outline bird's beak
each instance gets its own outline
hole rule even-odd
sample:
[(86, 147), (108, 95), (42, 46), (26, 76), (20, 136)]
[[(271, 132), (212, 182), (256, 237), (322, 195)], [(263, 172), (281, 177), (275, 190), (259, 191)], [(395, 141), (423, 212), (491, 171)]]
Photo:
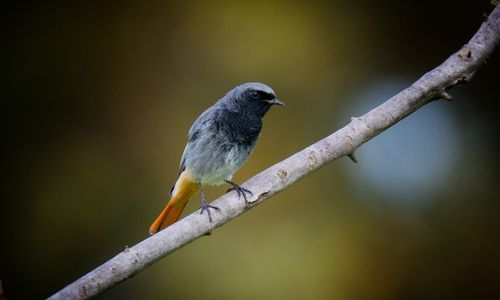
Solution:
[(276, 99), (266, 100), (265, 101), (272, 105), (278, 105), (283, 106), (286, 104), (281, 101), (275, 98)]

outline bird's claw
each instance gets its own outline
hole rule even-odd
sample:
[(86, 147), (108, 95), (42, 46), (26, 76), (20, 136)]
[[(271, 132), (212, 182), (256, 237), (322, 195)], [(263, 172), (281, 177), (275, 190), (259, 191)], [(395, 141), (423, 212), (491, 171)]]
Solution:
[(246, 193), (247, 193), (251, 196), (253, 196), (253, 193), (249, 190), (238, 185), (232, 182), (226, 182), (229, 183), (232, 187), (227, 190), (227, 193), (232, 191), (236, 191), (239, 197), (243, 196), (246, 205), (248, 206), (249, 204)]
[(201, 206), (200, 214), (204, 214), (203, 213), (206, 209), (209, 218), (209, 222), (211, 222), (213, 221), (212, 216), (210, 210), (211, 209), (213, 209), (219, 212), (222, 210), (218, 207), (207, 204), (206, 201), (202, 201), (202, 208)]

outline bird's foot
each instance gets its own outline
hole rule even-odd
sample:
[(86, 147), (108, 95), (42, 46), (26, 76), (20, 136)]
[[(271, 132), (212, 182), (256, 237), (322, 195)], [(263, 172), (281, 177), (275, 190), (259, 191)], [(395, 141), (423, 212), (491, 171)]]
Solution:
[(212, 222), (212, 217), (210, 209), (213, 209), (219, 212), (220, 212), (220, 208), (215, 206), (210, 205), (204, 200), (200, 203), (202, 203), (202, 205), (200, 213), (201, 215), (206, 209), (209, 218), (209, 222)]
[(233, 191), (236, 191), (239, 197), (243, 196), (246, 206), (249, 206), (249, 204), (246, 193), (248, 193), (251, 197), (253, 194), (250, 190), (246, 189), (235, 183), (231, 181), (228, 180), (224, 181), (232, 186), (232, 187), (228, 189), (226, 193)]

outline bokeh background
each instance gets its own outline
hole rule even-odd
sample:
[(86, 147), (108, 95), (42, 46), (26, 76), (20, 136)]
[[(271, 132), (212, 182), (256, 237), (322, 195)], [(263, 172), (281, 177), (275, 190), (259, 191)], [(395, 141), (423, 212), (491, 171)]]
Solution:
[[(11, 1), (3, 5), (2, 66), (2, 201), (0, 213), (0, 276), (7, 299), (39, 299), (50, 295), (124, 249), (146, 238), (148, 227), (166, 201), (168, 191), (176, 179), (178, 165), (190, 125), (200, 113), (235, 85), (251, 80), (270, 84), (287, 106), (274, 108), (268, 113), (257, 149), (235, 178), (238, 183), (347, 124), (351, 116), (359, 116), (409, 85), (466, 43), (492, 8), (488, 1), (335, 1), (219, 1), (147, 2), (135, 1)], [(97, 298), (102, 299), (488, 299), (500, 298), (499, 109), (498, 92), (500, 57), (499, 50), (468, 85), (451, 90), (454, 102), (437, 101), (428, 105), (358, 150), (359, 165), (344, 158), (301, 180), (266, 203), (169, 256)], [(209, 198), (216, 199), (227, 187), (208, 188)], [(196, 198), (186, 207), (189, 213), (200, 207)]]

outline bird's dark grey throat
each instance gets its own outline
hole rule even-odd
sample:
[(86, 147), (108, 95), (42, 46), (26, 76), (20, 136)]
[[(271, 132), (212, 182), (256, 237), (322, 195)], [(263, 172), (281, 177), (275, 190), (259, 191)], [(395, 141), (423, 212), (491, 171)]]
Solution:
[(277, 99), (274, 91), (266, 85), (259, 83), (248, 83), (238, 86), (229, 92), (219, 101), (225, 109), (219, 114), (219, 118), (215, 119), (218, 129), (224, 132), (230, 142), (242, 145), (249, 146), (254, 144), (260, 133), (262, 126), (262, 119), (272, 105), (283, 105), (285, 104)]

